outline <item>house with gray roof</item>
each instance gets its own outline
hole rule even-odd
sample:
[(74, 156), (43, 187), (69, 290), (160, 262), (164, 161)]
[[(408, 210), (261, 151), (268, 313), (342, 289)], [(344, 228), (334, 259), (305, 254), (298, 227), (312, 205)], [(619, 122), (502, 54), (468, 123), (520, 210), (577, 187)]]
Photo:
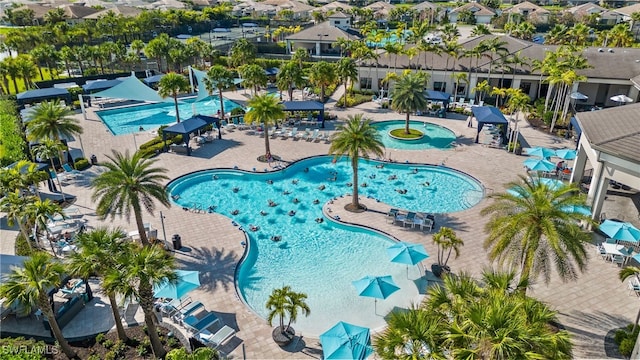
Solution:
[(476, 24), (489, 24), (491, 20), (496, 14), (493, 10), (479, 3), (475, 2), (471, 2), (456, 8), (450, 11), (448, 15), (450, 23), (455, 23), (458, 21), (458, 17), (461, 11), (470, 11), (474, 16), (476, 20)]
[(593, 169), (590, 175), (591, 180), (588, 188), (587, 203), (591, 206), (593, 219), (599, 219), (611, 181), (629, 186), (635, 189), (640, 189), (640, 104), (632, 104), (596, 111), (576, 113), (576, 118), (581, 134), (578, 144), (578, 153), (571, 177), (571, 182), (581, 182), (585, 176), (587, 165)]
[(516, 14), (521, 16), (527, 20), (534, 24), (547, 24), (549, 21), (550, 11), (542, 7), (528, 1), (523, 1), (503, 11), (503, 13), (512, 14)]
[(336, 44), (337, 40), (341, 38), (354, 40), (362, 38), (358, 33), (350, 29), (346, 29), (341, 26), (335, 26), (330, 17), (330, 20), (311, 27), (286, 37), (287, 49), (289, 53), (295, 52), (299, 48), (305, 48), (312, 56), (321, 57), (327, 56), (334, 57), (341, 55), (341, 50)]

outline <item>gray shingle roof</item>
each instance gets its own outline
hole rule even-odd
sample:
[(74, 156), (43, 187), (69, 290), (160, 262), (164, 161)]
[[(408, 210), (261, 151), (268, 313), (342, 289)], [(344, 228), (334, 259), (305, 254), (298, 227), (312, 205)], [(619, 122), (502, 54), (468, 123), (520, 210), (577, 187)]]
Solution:
[(631, 105), (619, 106), (597, 111), (585, 112), (578, 113), (576, 117), (582, 130), (583, 135), (586, 135), (589, 141), (595, 149), (599, 150), (606, 153), (617, 156), (640, 165), (640, 104), (633, 104)]
[(333, 26), (328, 22), (324, 22), (317, 25), (301, 31), (286, 37), (287, 40), (318, 41), (320, 37), (319, 38), (319, 34), (328, 36), (321, 36), (321, 42), (329, 42), (327, 41), (335, 42), (338, 38), (351, 39), (355, 39), (360, 37), (353, 34), (348, 33), (345, 31)]

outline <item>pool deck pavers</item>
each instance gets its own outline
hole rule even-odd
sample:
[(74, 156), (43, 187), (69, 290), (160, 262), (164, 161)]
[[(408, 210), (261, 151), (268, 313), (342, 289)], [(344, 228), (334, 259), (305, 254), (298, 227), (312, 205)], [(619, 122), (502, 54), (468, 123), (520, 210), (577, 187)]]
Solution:
[[(287, 349), (281, 349), (271, 340), (271, 327), (261, 318), (256, 315), (239, 299), (234, 286), (234, 271), (244, 251), (244, 233), (232, 225), (230, 219), (220, 214), (195, 213), (176, 207), (158, 206), (153, 215), (145, 214), (144, 220), (151, 223), (163, 237), (159, 211), (163, 212), (167, 239), (176, 233), (181, 235), (184, 248), (174, 254), (181, 268), (200, 271), (202, 286), (190, 294), (193, 299), (203, 302), (208, 310), (217, 313), (224, 322), (238, 330), (236, 336), (219, 349), (234, 358), (261, 359), (295, 359), (322, 358), (318, 339), (304, 336)], [(533, 285), (530, 294), (548, 303), (559, 312), (559, 320), (574, 336), (575, 358), (603, 358), (615, 356), (605, 345), (605, 336), (614, 329), (633, 321), (640, 305), (640, 300), (634, 295), (629, 295), (626, 285), (617, 279), (618, 267), (604, 261), (591, 249), (587, 269), (576, 281), (564, 283), (554, 275), (547, 286), (541, 280)], [(489, 194), (504, 190), (504, 184), (517, 179), (517, 175), (525, 173), (522, 165), (523, 157), (473, 143), (477, 128), (467, 128), (465, 119), (443, 119), (413, 116), (413, 120), (425, 120), (448, 127), (456, 133), (459, 146), (451, 150), (404, 151), (388, 149), (386, 157), (398, 162), (442, 164), (466, 172), (481, 181)], [(169, 153), (158, 155), (157, 165), (168, 169), (167, 175), (172, 179), (186, 173), (204, 169), (222, 167), (262, 171), (269, 167), (256, 160), (264, 151), (264, 139), (241, 131), (223, 133), (223, 138), (197, 148), (191, 157)], [(486, 219), (479, 211), (491, 201), (485, 198), (479, 205), (465, 211), (437, 216), (437, 226), (451, 226), (465, 242), (458, 259), (452, 259), (449, 264), (454, 272), (464, 271), (477, 275), (490, 264), (482, 245), (485, 235), (483, 230)], [(357, 214), (344, 211), (344, 205), (352, 199), (347, 195), (328, 207), (344, 221), (376, 228), (401, 240), (423, 244), (432, 257), (422, 262), (428, 270), (437, 252), (431, 241), (432, 233), (426, 233), (386, 223), (384, 215), (391, 206), (365, 198), (361, 200), (371, 211)], [(134, 142), (140, 144), (154, 136), (147, 131), (134, 135), (112, 136), (94, 114), (89, 113), (89, 120), (81, 120), (84, 131), (82, 139), (86, 155), (95, 154), (101, 162), (113, 149), (134, 151)], [(99, 170), (95, 167), (86, 171), (85, 178), (65, 187), (65, 192), (77, 196), (76, 206), (80, 208), (90, 228), (102, 225), (123, 227), (126, 231), (135, 230), (135, 223), (118, 217), (102, 221), (96, 217), (88, 180)], [(328, 143), (270, 139), (272, 152), (288, 162), (314, 155), (327, 154)], [(372, 102), (350, 109), (335, 109), (329, 104), (327, 110), (343, 119), (350, 114), (362, 113), (375, 120), (403, 119), (403, 115), (387, 110), (378, 109)], [(529, 127), (525, 122), (521, 122), (523, 136), (530, 145), (559, 148), (574, 146), (571, 142), (553, 137)], [(615, 201), (609, 201), (604, 205), (608, 214), (630, 210), (629, 199), (615, 197)], [(12, 242), (13, 231), (8, 229), (3, 217), (1, 249), (3, 253), (14, 254)], [(247, 101), (242, 91), (224, 94), (230, 98)], [(79, 141), (74, 141), (70, 145), (79, 149)], [(334, 128), (333, 122), (328, 122), (328, 131)], [(286, 283), (286, 269), (282, 280)]]

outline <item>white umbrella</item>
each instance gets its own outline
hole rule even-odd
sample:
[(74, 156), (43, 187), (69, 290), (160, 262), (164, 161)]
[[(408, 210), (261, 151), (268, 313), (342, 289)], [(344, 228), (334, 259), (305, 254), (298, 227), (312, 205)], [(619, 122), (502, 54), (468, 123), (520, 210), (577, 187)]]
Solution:
[(570, 98), (576, 100), (587, 100), (588, 98), (589, 97), (579, 92), (574, 92), (570, 94)]
[(634, 100), (625, 95), (622, 94), (611, 97), (610, 100), (611, 100), (615, 102), (622, 103), (630, 103)]

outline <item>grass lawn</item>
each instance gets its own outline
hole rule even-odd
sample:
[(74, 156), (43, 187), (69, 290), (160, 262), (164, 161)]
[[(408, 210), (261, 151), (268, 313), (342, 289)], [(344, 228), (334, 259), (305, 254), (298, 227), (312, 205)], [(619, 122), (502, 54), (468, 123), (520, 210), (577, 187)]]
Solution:
[[(40, 78), (40, 73), (36, 71), (36, 75), (32, 81), (37, 82), (43, 80), (50, 80), (52, 79), (51, 75), (46, 67), (43, 67), (42, 70), (43, 78)], [(18, 86), (18, 92), (22, 92), (26, 90), (24, 82), (22, 78), (18, 77), (16, 80), (16, 82)], [(9, 78), (9, 94), (15, 94), (15, 91), (14, 84), (11, 78)]]
[(410, 139), (414, 139), (422, 137), (424, 134), (420, 131), (416, 129), (410, 128), (410, 133), (408, 134), (405, 133), (404, 128), (397, 128), (399, 129), (394, 129), (390, 131), (390, 134), (395, 137), (398, 138)]

